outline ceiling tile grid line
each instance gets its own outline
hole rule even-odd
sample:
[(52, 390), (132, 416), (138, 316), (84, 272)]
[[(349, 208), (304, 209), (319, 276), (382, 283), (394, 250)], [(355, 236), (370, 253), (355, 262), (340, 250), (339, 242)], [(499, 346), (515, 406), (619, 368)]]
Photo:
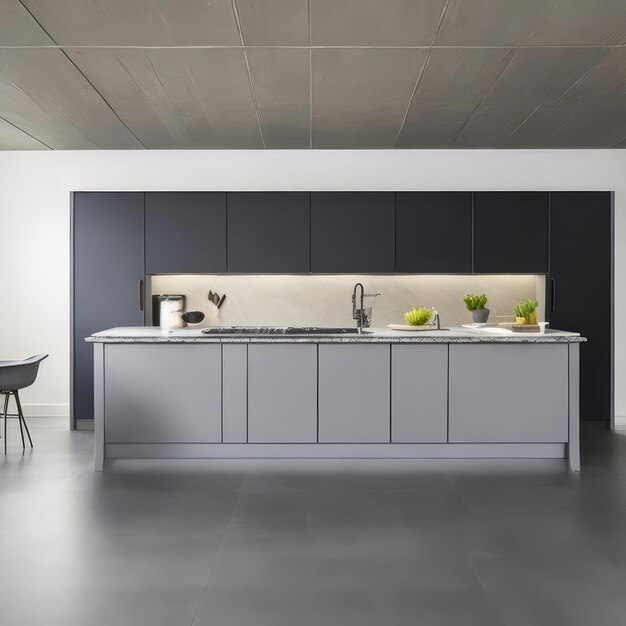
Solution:
[[(250, 65), (247, 52), (244, 48), (243, 52), (244, 56), (251, 93), (254, 106), (263, 148), (266, 148), (266, 146), (259, 110), (258, 102), (255, 95), (255, 90), (250, 68)], [(232, 0), (232, 8), (242, 46), (244, 47), (244, 39), (237, 7), (236, 0)]]
[(518, 48), (513, 53), (507, 62), (496, 77), (491, 86), (481, 101), (474, 108), (463, 125), (459, 130), (452, 142), (451, 147), (454, 147), (459, 138), (467, 127), (475, 113), (492, 92), (499, 80), (513, 62), (520, 49)]
[(442, 10), (430, 43), (428, 53), (425, 59), (410, 97), (401, 123), (394, 142), (394, 147), (395, 149), (406, 122), (411, 106), (420, 83), (425, 70), (429, 62), (431, 54), (432, 47), (435, 41), (451, 0), (445, 0)]
[(496, 49), (552, 49), (607, 48), (616, 49), (626, 47), (626, 43), (610, 45), (594, 44), (565, 44), (513, 45), (509, 44), (503, 45), (419, 45), (412, 46), (374, 45), (255, 45), (248, 44), (238, 45), (199, 45), (177, 46), (115, 45), (65, 45), (61, 44), (39, 45), (9, 45), (0, 43), (0, 49), (45, 49), (68, 50), (92, 49), (97, 50), (127, 50), (224, 50), (244, 50), (267, 49), (302, 50), (357, 50), (361, 49), (368, 50), (426, 50), (449, 49), (453, 50)]
[(312, 94), (313, 87), (312, 64), (311, 36), (311, 0), (307, 0), (307, 19), (308, 33), (309, 55), (309, 149), (313, 149), (313, 92)]

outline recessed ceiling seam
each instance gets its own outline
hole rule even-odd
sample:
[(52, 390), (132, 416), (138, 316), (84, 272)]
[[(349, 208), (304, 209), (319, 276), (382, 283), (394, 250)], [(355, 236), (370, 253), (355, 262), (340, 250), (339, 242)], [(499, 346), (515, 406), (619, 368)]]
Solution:
[(476, 112), (488, 98), (499, 80), (509, 67), (519, 52), (520, 48), (516, 48), (506, 64), (504, 66), (495, 78), (487, 91), (480, 101), (473, 109), (457, 133), (454, 139), (451, 143), (451, 147), (453, 147), (469, 124)]
[[(556, 128), (552, 128), (548, 133), (543, 136), (542, 141), (547, 141), (551, 138), (557, 133), (568, 123), (568, 119), (562, 119), (560, 124), (558, 124)], [(612, 50), (606, 55), (587, 72), (585, 73), (584, 77), (582, 77), (574, 84), (579, 84), (590, 72), (594, 70), (600, 65), (606, 61), (611, 54), (615, 53), (615, 50)], [(559, 102), (562, 97), (572, 89), (574, 86), (574, 85), (563, 94), (555, 101), (555, 104)]]
[(47, 148), (51, 150), (54, 149), (48, 145), (44, 142), (13, 123), (9, 120), (1, 116), (0, 115), (0, 119), (7, 123), (9, 125), (25, 135), (26, 135)]
[(232, 0), (232, 8), (241, 43), (241, 48), (243, 48), (243, 53), (248, 77), (257, 120), (263, 148), (267, 148), (266, 147), (257, 99), (256, 98), (254, 86), (246, 48), (244, 41), (243, 33), (236, 4), (236, 0)]

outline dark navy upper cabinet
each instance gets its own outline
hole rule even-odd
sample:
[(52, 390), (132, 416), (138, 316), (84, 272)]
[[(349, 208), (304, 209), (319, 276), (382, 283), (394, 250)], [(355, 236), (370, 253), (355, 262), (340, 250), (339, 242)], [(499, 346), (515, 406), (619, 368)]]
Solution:
[(397, 192), (396, 197), (396, 271), (410, 273), (472, 273), (472, 192)]
[(310, 214), (310, 194), (306, 192), (228, 192), (228, 271), (242, 273), (306, 273), (310, 271), (309, 236)]
[[(580, 416), (586, 420), (609, 420), (612, 412), (611, 398), (613, 381), (612, 358), (612, 322), (613, 318), (612, 287), (612, 194), (608, 192), (556, 192), (550, 194), (550, 267), (546, 303), (546, 318), (553, 328), (576, 331), (588, 339), (580, 348)], [(591, 303), (587, 306), (583, 299)]]
[(393, 272), (395, 268), (395, 192), (311, 192), (311, 272), (316, 273), (348, 273)]
[(211, 273), (224, 272), (226, 268), (226, 192), (147, 192), (145, 196), (145, 220), (146, 270), (147, 274), (166, 273)]
[(474, 273), (546, 273), (548, 269), (549, 197), (548, 192), (475, 192), (474, 197)]
[(92, 333), (119, 326), (142, 326), (144, 322), (143, 302), (144, 258), (144, 194), (132, 192), (77, 192), (73, 194), (72, 289), (72, 419), (93, 419), (93, 346), (83, 340)]

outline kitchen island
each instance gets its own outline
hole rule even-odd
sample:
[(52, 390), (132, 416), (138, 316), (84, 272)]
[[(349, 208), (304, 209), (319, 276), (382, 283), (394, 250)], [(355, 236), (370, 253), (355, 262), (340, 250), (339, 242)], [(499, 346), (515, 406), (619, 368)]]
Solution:
[(550, 330), (543, 334), (477, 332), (459, 328), (416, 332), (369, 329), (365, 334), (210, 336), (192, 328), (165, 332), (153, 327), (114, 328), (86, 338), (94, 344), (95, 443), (95, 468), (102, 471), (105, 459), (136, 458), (336, 457), (381, 458), (568, 458), (571, 470), (579, 471), (579, 344), (586, 340), (575, 333)]

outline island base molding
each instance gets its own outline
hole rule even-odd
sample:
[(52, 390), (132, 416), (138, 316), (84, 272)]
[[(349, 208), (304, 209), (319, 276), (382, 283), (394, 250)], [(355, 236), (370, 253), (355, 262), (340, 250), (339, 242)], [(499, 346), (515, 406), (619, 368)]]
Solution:
[(105, 444), (105, 455), (107, 459), (180, 459), (299, 458), (406, 459), (461, 459), (484, 458), (502, 459), (513, 458), (544, 459), (554, 458), (559, 459), (568, 458), (567, 444), (556, 443), (451, 444), (447, 443), (419, 444), (238, 444), (219, 443), (213, 444), (163, 443), (122, 443), (118, 444)]

